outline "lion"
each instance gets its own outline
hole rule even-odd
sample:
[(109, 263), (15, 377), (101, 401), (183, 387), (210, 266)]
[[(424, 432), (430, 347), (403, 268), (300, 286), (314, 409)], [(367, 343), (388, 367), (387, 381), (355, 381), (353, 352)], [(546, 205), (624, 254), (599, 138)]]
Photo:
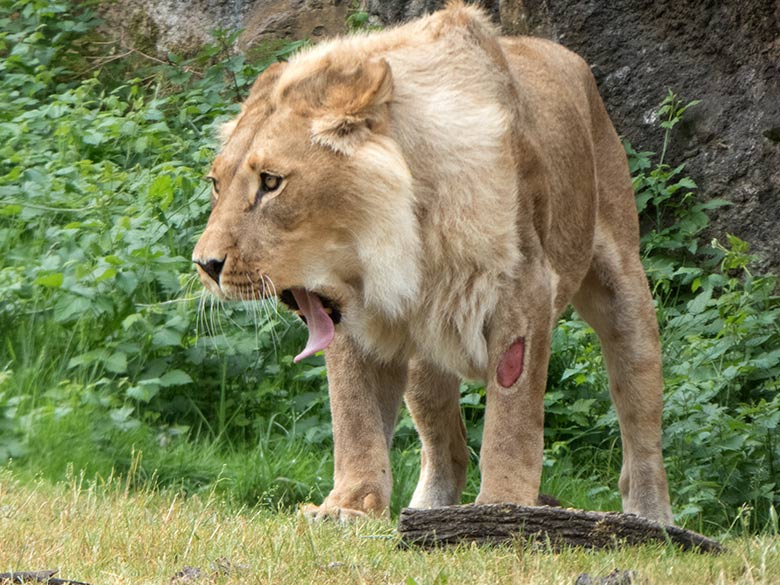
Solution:
[(214, 294), (224, 299), (249, 300), (276, 296), (301, 315), (308, 328), (308, 341), (296, 361), (324, 351), (332, 412), (335, 464), (333, 489), (321, 504), (305, 507), (311, 518), (347, 518), (388, 513), (392, 483), (389, 452), (399, 406), (404, 399), (421, 439), (421, 474), (409, 506), (420, 509), (459, 504), (469, 458), (459, 400), (460, 379), (484, 380), (487, 398), (480, 462), (481, 484), (476, 503), (536, 504), (543, 462), (543, 403), (553, 326), (570, 302), (599, 335), (621, 431), (623, 460), (619, 483), (624, 511), (669, 524), (672, 519), (661, 445), (662, 374), (658, 328), (652, 299), (639, 255), (639, 227), (625, 152), (603, 105), (587, 63), (564, 47), (538, 38), (502, 38), (482, 10), (456, 2), (436, 13), (389, 30), (329, 40), (268, 68), (255, 82), (238, 116), (223, 128), (223, 145), (211, 168), (212, 212), (192, 255), (202, 282)]

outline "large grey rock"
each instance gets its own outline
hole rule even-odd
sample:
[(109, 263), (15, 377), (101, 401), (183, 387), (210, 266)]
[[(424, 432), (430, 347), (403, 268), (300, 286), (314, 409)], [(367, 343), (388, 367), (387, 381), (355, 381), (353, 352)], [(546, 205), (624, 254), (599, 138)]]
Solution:
[(116, 36), (124, 47), (139, 50), (163, 57), (170, 52), (186, 55), (195, 53), (202, 46), (212, 40), (213, 29), (244, 30), (239, 40), (239, 47), (244, 48), (279, 39), (315, 38), (344, 32), (346, 18), (352, 4), (347, 0), (118, 0), (101, 3), (100, 11), (107, 24), (106, 30)]
[(242, 48), (255, 45), (264, 41), (274, 39), (310, 39), (314, 41), (321, 38), (346, 32), (346, 20), (352, 5), (351, 0), (266, 0), (254, 2), (243, 23), (244, 32), (240, 40)]
[[(438, 10), (446, 5), (448, 0), (364, 0), (365, 9), (370, 16), (386, 24), (406, 21)], [(471, 0), (471, 3), (478, 4), (490, 12), (497, 18), (499, 13), (499, 0)]]
[(717, 212), (709, 235), (723, 239), (727, 231), (747, 240), (762, 258), (762, 267), (780, 273), (780, 69), (780, 4), (775, 0), (746, 0), (739, 2), (684, 0), (659, 0), (575, 1), (537, 2), (527, 20), (538, 33), (546, 34), (578, 52), (592, 64), (600, 89), (619, 132), (640, 149), (660, 151), (662, 138), (652, 113), (669, 88), (688, 100), (699, 99), (702, 103), (689, 111), (674, 133), (668, 161), (687, 163), (686, 171), (697, 181), (704, 196), (725, 198), (734, 204)]

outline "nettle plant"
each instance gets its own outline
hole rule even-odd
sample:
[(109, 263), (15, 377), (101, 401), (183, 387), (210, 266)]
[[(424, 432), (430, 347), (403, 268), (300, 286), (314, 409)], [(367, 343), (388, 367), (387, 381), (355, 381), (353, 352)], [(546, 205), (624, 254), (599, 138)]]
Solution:
[[(223, 307), (202, 296), (189, 260), (194, 240), (206, 221), (209, 202), (207, 184), (201, 179), (215, 153), (216, 126), (238, 111), (238, 104), (262, 68), (298, 49), (303, 43), (289, 43), (269, 50), (251, 65), (231, 50), (236, 33), (215, 32), (215, 41), (189, 60), (172, 56), (165, 65), (87, 56), (97, 20), (91, 12), (62, 1), (0, 0), (0, 161), (0, 409), (4, 432), (0, 442), (0, 460), (22, 456), (35, 421), (91, 409), (105, 434), (150, 425), (174, 434), (193, 424), (215, 437), (231, 429), (239, 436), (260, 417), (270, 418), (281, 399), (292, 401), (297, 387), (321, 389), (323, 374), (309, 372), (312, 364), (294, 367), (285, 349), (301, 331), (267, 306)], [(278, 417), (285, 424), (302, 417), (292, 407)]]
[[(771, 506), (780, 504), (780, 447), (778, 443), (780, 416), (780, 300), (777, 276), (754, 276), (749, 268), (753, 260), (744, 241), (728, 233), (725, 245), (714, 239), (709, 246), (701, 246), (698, 237), (708, 224), (707, 210), (725, 203), (714, 199), (700, 204), (688, 190), (695, 187), (690, 180), (675, 180), (682, 167), (671, 169), (661, 161), (654, 169), (636, 175), (638, 207), (645, 205), (657, 219), (670, 210), (674, 218), (664, 224), (662, 219), (643, 239), (649, 276), (657, 295), (667, 360), (667, 450), (686, 488), (680, 492), (687, 504), (680, 513), (699, 513), (704, 507), (752, 505), (760, 518), (766, 518)], [(661, 113), (666, 115), (664, 153), (670, 131), (690, 104), (684, 106), (671, 91), (662, 104)], [(643, 152), (632, 156), (632, 164), (648, 169)]]

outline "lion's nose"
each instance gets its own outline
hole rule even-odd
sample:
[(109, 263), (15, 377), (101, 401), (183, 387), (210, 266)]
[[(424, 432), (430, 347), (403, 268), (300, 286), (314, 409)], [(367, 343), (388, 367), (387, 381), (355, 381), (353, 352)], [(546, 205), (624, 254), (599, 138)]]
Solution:
[(220, 260), (214, 259), (210, 259), (206, 261), (202, 261), (197, 259), (192, 260), (199, 266), (219, 285), (219, 277), (225, 263), (225, 259)]

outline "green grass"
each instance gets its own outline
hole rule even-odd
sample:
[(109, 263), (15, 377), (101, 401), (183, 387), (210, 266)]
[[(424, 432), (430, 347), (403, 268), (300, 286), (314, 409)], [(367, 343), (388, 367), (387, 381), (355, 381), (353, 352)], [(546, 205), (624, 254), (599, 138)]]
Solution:
[(518, 543), (494, 547), (466, 545), (428, 552), (415, 549), (401, 551), (392, 521), (369, 521), (346, 525), (335, 523), (310, 524), (292, 512), (276, 513), (257, 508), (235, 507), (214, 489), (188, 498), (173, 490), (149, 489), (115, 477), (89, 481), (81, 474), (54, 485), (44, 481), (20, 482), (6, 471), (0, 473), (0, 543), (0, 572), (60, 568), (60, 577), (95, 583), (170, 583), (174, 575), (188, 566), (214, 575), (212, 583), (394, 583), (410, 584), (474, 583), (517, 583), (572, 584), (580, 573), (603, 577), (615, 569), (633, 570), (648, 583), (696, 585), (721, 583), (776, 584), (780, 575), (780, 539), (776, 534), (724, 539), (728, 552), (717, 557), (683, 552), (662, 544), (597, 552), (569, 549), (555, 553), (543, 548), (532, 550)]
[[(237, 505), (261, 506), (266, 509), (291, 508), (303, 501), (321, 501), (332, 486), (333, 459), (330, 445), (317, 449), (308, 444), (295, 429), (285, 433), (273, 428), (267, 429), (255, 446), (244, 445), (234, 446), (208, 438), (196, 439), (183, 434), (171, 434), (140, 425), (132, 429), (118, 430), (102, 419), (100, 411), (93, 412), (91, 417), (81, 409), (63, 416), (37, 416), (32, 420), (27, 448), (34, 454), (12, 462), (8, 468), (17, 478), (29, 481), (37, 478), (53, 483), (60, 482), (75, 470), (88, 477), (109, 477), (115, 474), (132, 477), (132, 483), (179, 490), (188, 496), (216, 490), (223, 499)], [(596, 474), (597, 463), (579, 470), (572, 459), (565, 458), (544, 469), (542, 491), (556, 497), (566, 506), (598, 510), (620, 510), (620, 500), (617, 490), (617, 467), (610, 473)], [(419, 475), (419, 444), (408, 439), (395, 447), (391, 457), (394, 481), (391, 511), (396, 515), (410, 500)], [(477, 456), (472, 455), (463, 502), (473, 502), (479, 490)]]

